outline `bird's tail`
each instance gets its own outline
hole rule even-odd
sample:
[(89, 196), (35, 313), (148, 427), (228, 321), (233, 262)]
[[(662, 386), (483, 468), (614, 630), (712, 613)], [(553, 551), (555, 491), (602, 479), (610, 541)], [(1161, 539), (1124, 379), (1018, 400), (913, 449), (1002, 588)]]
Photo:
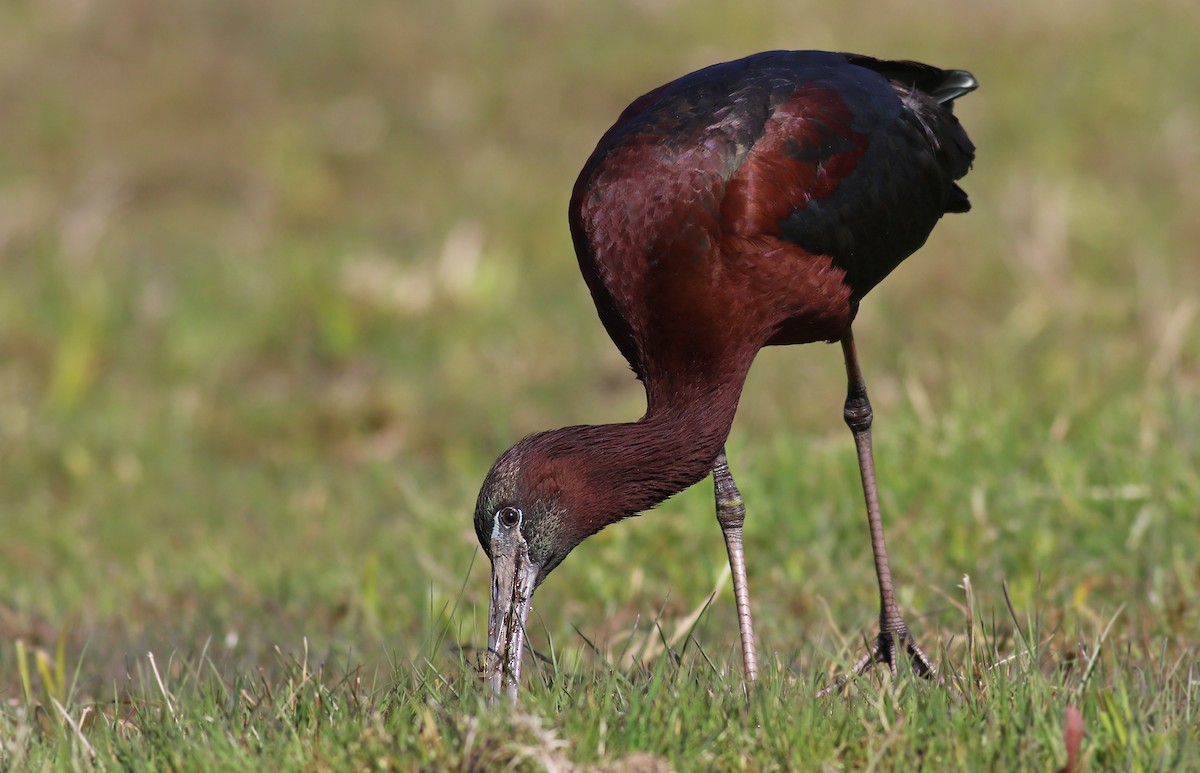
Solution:
[(897, 60), (881, 60), (866, 56), (847, 54), (846, 58), (851, 63), (877, 72), (889, 80), (901, 98), (922, 123), (941, 164), (948, 177), (947, 212), (966, 212), (971, 208), (966, 192), (953, 182), (965, 176), (972, 164), (975, 148), (953, 113), (954, 100), (976, 89), (979, 85), (973, 75), (963, 70), (944, 70), (918, 62)]
[(925, 89), (939, 104), (946, 104), (978, 88), (978, 82), (971, 73), (962, 70), (939, 71), (942, 77), (940, 81), (929, 89)]
[(847, 60), (852, 64), (876, 71), (893, 82), (925, 93), (941, 104), (946, 104), (976, 89), (979, 84), (972, 74), (962, 70), (944, 70), (922, 63), (906, 60), (882, 60), (867, 56), (846, 53)]

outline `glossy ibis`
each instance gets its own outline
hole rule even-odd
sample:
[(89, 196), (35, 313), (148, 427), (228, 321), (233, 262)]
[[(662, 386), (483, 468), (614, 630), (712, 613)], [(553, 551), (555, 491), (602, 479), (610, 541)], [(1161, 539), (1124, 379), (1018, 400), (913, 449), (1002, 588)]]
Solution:
[(645, 387), (645, 416), (633, 423), (569, 427), (528, 436), (500, 456), (482, 484), (474, 517), (478, 538), (492, 565), (488, 668), (493, 692), (516, 697), (526, 621), (534, 591), (575, 546), (609, 525), (653, 507), (712, 473), (718, 519), (728, 547), (747, 679), (757, 678), (757, 666), (743, 551), (744, 506), (728, 467), (724, 447), (751, 362), (762, 346), (827, 341), (842, 345), (849, 385), (843, 413), (856, 442), (881, 600), (880, 631), (854, 672), (885, 662), (894, 672), (903, 647), (917, 673), (934, 677), (934, 666), (912, 640), (895, 601), (881, 525), (871, 447), (871, 410), (850, 327), (864, 295), (924, 242), (943, 213), (968, 211), (968, 198), (955, 182), (969, 171), (975, 149), (952, 112), (953, 100), (978, 86), (971, 74), (907, 61), (886, 61), (852, 54), (774, 51), (707, 67), (636, 98), (602, 137), (575, 184), (568, 212), (579, 265), (606, 330)]

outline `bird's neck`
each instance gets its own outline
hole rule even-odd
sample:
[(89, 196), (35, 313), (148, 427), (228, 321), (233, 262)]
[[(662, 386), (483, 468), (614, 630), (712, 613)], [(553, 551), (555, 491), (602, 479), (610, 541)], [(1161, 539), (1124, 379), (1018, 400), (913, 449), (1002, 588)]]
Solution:
[(564, 502), (574, 517), (580, 540), (610, 524), (653, 507), (707, 476), (729, 433), (741, 392), (742, 377), (727, 382), (690, 388), (687, 393), (677, 393), (672, 400), (650, 400), (648, 413), (638, 422), (592, 426), (569, 427), (555, 432), (559, 460), (570, 466), (562, 471), (575, 483), (562, 492), (572, 501)]

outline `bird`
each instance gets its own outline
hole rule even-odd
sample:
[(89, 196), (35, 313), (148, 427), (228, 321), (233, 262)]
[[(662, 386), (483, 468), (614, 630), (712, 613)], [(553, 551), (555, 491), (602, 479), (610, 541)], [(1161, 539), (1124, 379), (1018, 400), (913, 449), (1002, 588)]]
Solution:
[(972, 74), (909, 61), (821, 51), (768, 51), (694, 71), (636, 98), (602, 136), (573, 186), (568, 223), (580, 270), (604, 328), (645, 389), (646, 411), (636, 422), (569, 426), (527, 436), (500, 455), (484, 479), (476, 504), (473, 526), (492, 567), (486, 663), (491, 699), (517, 700), (526, 623), (534, 592), (575, 547), (605, 527), (648, 510), (710, 475), (733, 581), (745, 679), (757, 680), (759, 667), (748, 590), (744, 540), (745, 504), (730, 471), (725, 446), (751, 364), (763, 346), (840, 342), (849, 383), (842, 414), (855, 440), (880, 597), (880, 629), (851, 674), (884, 664), (893, 671), (906, 655), (915, 674), (936, 679), (936, 667), (916, 643), (897, 605), (884, 538), (871, 444), (872, 412), (851, 329), (862, 298), (926, 240), (943, 214), (968, 212), (969, 197), (957, 183), (970, 170), (976, 149), (953, 113), (954, 101), (979, 86)]

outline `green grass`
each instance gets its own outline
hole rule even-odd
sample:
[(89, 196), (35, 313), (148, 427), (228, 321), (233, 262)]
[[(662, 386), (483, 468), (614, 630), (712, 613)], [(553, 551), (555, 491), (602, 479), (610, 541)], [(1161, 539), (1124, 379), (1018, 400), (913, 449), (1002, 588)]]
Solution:
[[(1200, 124), (1198, 11), (1187, 3), (911, 4), (527, 3), (260, 2), (0, 4), (0, 769), (586, 769), (1057, 769), (1066, 764), (1065, 717), (1072, 706), (1083, 716), (1082, 768), (1163, 770), (1200, 768), (1200, 290)], [(785, 47), (854, 50), (972, 69), (983, 86), (956, 107), (980, 151), (966, 186), (976, 209), (945, 220), (927, 246), (867, 298), (855, 330), (876, 413), (876, 452), (893, 569), (910, 626), (947, 676), (945, 687), (874, 673), (828, 701), (812, 695), (856, 659), (878, 613), (852, 441), (839, 416), (845, 385), (838, 349), (816, 345), (764, 351), (752, 372), (728, 449), (747, 504), (746, 547), (765, 677), (750, 693), (741, 684), (733, 604), (707, 483), (589, 540), (539, 589), (530, 641), (540, 653), (515, 710), (487, 710), (472, 665), (486, 639), (487, 569), (470, 524), (476, 489), (495, 456), (524, 433), (573, 423), (630, 420), (644, 407), (636, 384), (597, 321), (574, 262), (564, 216), (571, 182), (596, 140), (631, 97), (691, 68), (759, 50)]]

